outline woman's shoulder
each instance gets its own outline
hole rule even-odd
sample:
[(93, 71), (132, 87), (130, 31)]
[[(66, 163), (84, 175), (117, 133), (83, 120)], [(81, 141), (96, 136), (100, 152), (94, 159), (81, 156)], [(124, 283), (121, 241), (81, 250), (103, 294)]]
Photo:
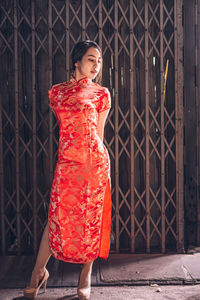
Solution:
[(109, 89), (108, 88), (101, 85), (97, 83), (94, 83), (94, 85), (96, 88), (101, 94), (102, 95), (106, 95), (110, 94)]

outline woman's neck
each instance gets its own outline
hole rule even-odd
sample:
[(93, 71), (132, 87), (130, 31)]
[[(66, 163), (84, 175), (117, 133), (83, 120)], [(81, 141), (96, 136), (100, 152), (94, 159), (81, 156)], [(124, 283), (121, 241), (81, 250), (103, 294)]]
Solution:
[(79, 72), (80, 71), (75, 70), (74, 75), (75, 79), (78, 81), (82, 79), (88, 77), (84, 75)]

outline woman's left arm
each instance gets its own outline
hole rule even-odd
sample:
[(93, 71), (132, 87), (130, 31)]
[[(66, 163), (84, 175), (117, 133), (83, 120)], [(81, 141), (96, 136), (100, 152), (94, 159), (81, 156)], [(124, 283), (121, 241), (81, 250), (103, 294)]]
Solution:
[(102, 141), (103, 143), (104, 133), (105, 121), (106, 121), (109, 111), (109, 109), (107, 109), (103, 111), (98, 113), (97, 131), (97, 133)]

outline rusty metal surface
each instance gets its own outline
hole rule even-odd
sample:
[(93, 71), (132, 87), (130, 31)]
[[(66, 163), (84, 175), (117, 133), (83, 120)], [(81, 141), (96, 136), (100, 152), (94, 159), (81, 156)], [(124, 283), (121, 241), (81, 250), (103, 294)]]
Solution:
[[(150, 0), (91, 1), (25, 0), (2, 0), (0, 6), (0, 51), (1, 83), (0, 131), (1, 213), (1, 254), (35, 254), (47, 219), (49, 196), (55, 163), (58, 144), (58, 129), (55, 118), (48, 108), (47, 92), (51, 85), (69, 79), (70, 73), (70, 56), (74, 44), (81, 39), (95, 39), (103, 49), (103, 84), (110, 89), (112, 97), (112, 107), (107, 121), (104, 141), (108, 149), (111, 160), (112, 188), (112, 241), (111, 248), (113, 252), (165, 252), (169, 250), (183, 251), (183, 117), (182, 100), (183, 74), (181, 57), (183, 40), (182, 27), (182, 1)], [(163, 96), (164, 81), (163, 76), (166, 65), (169, 58), (169, 67), (165, 100)]]

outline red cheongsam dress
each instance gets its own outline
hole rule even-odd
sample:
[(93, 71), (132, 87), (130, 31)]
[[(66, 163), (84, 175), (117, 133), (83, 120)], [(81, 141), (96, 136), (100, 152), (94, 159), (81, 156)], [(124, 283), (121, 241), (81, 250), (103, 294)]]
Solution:
[(110, 162), (107, 150), (97, 133), (97, 128), (98, 116), (101, 112), (110, 108), (111, 103), (108, 89), (99, 85), (88, 78), (84, 78), (78, 81), (73, 76), (70, 81), (59, 84), (53, 86), (49, 92), (49, 98), (50, 106), (55, 113), (59, 127), (59, 140), (58, 159), (55, 170), (51, 193), (48, 218), (49, 230), (49, 243), (51, 251), (54, 257), (60, 260), (73, 263), (85, 263), (94, 260), (98, 257), (107, 258), (109, 252), (110, 242), (111, 210), (110, 171)]

